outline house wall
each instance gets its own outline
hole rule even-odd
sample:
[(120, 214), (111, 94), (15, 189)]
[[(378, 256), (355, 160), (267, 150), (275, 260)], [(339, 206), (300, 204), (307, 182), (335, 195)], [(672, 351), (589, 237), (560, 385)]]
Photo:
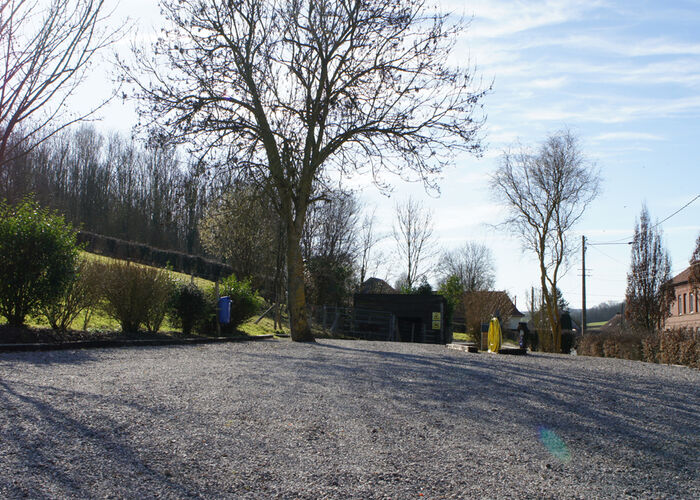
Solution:
[(688, 282), (684, 282), (674, 286), (674, 300), (671, 304), (670, 309), (670, 316), (666, 319), (664, 329), (687, 328), (691, 328), (700, 331), (700, 312), (697, 310), (700, 305), (700, 299), (697, 292), (693, 290)]

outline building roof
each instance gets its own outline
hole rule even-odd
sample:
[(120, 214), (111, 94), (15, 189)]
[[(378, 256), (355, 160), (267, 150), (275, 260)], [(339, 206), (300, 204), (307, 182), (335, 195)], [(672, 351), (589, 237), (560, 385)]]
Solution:
[[(680, 285), (689, 283), (692, 279), (692, 272), (694, 266), (700, 266), (700, 262), (696, 262), (682, 271), (682, 272), (675, 276), (670, 282), (674, 287)], [(698, 272), (698, 276), (700, 276), (700, 272)]]
[(689, 267), (685, 269), (671, 280), (671, 284), (675, 286), (678, 285), (688, 283), (690, 276), (691, 268), (689, 265)]

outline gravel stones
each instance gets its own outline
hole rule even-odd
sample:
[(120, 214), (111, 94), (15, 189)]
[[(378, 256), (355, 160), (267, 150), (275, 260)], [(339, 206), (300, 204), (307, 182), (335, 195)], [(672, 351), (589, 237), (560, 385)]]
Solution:
[(700, 372), (686, 368), (612, 359), (535, 354), (521, 357), (455, 352), (436, 345), (321, 340), (314, 345), (275, 341), (195, 346), (156, 347), (0, 354), (0, 497), (103, 498), (142, 497), (183, 498), (468, 498), (700, 498)]

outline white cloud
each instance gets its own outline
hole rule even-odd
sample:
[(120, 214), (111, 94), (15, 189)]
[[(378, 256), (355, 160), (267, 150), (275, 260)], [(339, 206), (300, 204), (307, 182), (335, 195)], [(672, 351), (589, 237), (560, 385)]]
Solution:
[(444, 1), (441, 5), (444, 10), (454, 12), (458, 14), (473, 15), (474, 21), (471, 27), (470, 31), (473, 36), (483, 38), (496, 38), (511, 35), (525, 31), (582, 19), (587, 12), (597, 7), (601, 2), (594, 1), (582, 2), (574, 0), (558, 0), (528, 1), (520, 0), (510, 1), (476, 0), (468, 4), (469, 10), (465, 10), (464, 3), (457, 1)]
[(591, 138), (591, 141), (662, 141), (666, 138), (656, 134), (640, 132), (610, 132), (600, 134)]
[(527, 86), (532, 87), (538, 89), (558, 89), (564, 86), (568, 83), (569, 79), (567, 76), (556, 77), (539, 79), (534, 80), (526, 84)]
[(700, 55), (700, 44), (667, 38), (659, 38), (637, 39), (633, 40), (620, 38), (595, 37), (583, 35), (569, 36), (558, 43), (578, 48), (597, 49), (604, 52), (630, 57), (665, 56), (688, 55)]

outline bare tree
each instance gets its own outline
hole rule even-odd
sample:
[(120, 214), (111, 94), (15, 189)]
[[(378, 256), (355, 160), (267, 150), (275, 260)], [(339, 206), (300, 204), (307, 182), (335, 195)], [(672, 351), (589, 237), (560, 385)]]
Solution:
[(453, 250), (443, 252), (437, 267), (441, 277), (439, 281), (444, 282), (451, 276), (457, 277), (460, 286), (466, 292), (492, 289), (495, 283), (495, 266), (492, 252), (487, 246), (474, 242), (467, 242), (462, 246)]
[(377, 266), (372, 264), (377, 262), (381, 255), (377, 255), (375, 249), (376, 245), (383, 240), (385, 236), (376, 234), (375, 221), (375, 211), (370, 215), (366, 216), (363, 220), (360, 226), (358, 258), (359, 262), (359, 279), (358, 288), (369, 278), (372, 270), (376, 271)]
[(639, 219), (635, 225), (635, 229), (631, 253), (631, 267), (627, 276), (626, 307), (625, 313), (631, 324), (641, 329), (652, 331), (661, 327), (664, 320), (670, 313), (670, 304), (673, 299), (673, 289), (668, 285), (671, 278), (671, 267), (670, 258), (667, 251), (663, 245), (661, 228), (657, 225), (652, 225), (647, 208), (644, 204)]
[(552, 335), (552, 348), (558, 352), (561, 346), (561, 324), (557, 288), (558, 280), (565, 270), (566, 262), (574, 250), (569, 233), (582, 216), (588, 205), (598, 194), (600, 181), (598, 173), (592, 169), (580, 150), (576, 137), (566, 130), (549, 136), (535, 154), (523, 148), (516, 152), (504, 152), (500, 166), (492, 176), (491, 183), (493, 194), (507, 208), (507, 215), (503, 225), (514, 233), (520, 239), (524, 249), (533, 251), (537, 255), (540, 271), (540, 283), (544, 298), (544, 304)]
[(35, 146), (65, 127), (94, 113), (95, 108), (83, 114), (67, 114), (63, 106), (85, 77), (91, 61), (96, 52), (113, 42), (122, 29), (110, 30), (101, 29), (104, 0), (51, 0), (45, 3), (32, 0), (8, 0), (0, 3), (0, 63), (2, 67), (0, 74), (0, 166), (19, 153)]
[(480, 119), (474, 119), (486, 90), (474, 89), (470, 70), (456, 67), (448, 60), (455, 38), (465, 25), (449, 25), (448, 16), (429, 10), (422, 0), (234, 0), (161, 0), (161, 6), (169, 26), (150, 54), (137, 51), (133, 68), (123, 64), (129, 78), (135, 77), (137, 97), (143, 97), (143, 115), (161, 126), (163, 137), (192, 144), (201, 155), (225, 152), (226, 162), (238, 171), (246, 171), (266, 187), (286, 225), (289, 313), (293, 340), (313, 341), (307, 315), (300, 241), (309, 205), (318, 200), (313, 186), (352, 171), (371, 174), (378, 183), (383, 168), (407, 177), (410, 173), (432, 186), (435, 176), (459, 151), (480, 152)]
[(498, 315), (502, 325), (506, 324), (513, 314), (513, 304), (506, 291), (494, 291), (481, 290), (477, 291), (471, 291), (464, 294), (463, 301), (465, 324), (468, 333), (472, 334), (478, 342), (481, 324), (488, 323), (491, 318)]
[(410, 198), (403, 203), (395, 205), (396, 219), (393, 229), (393, 236), (395, 240), (399, 257), (402, 261), (403, 271), (400, 280), (404, 286), (411, 290), (421, 279), (425, 277), (429, 269), (427, 262), (434, 256), (434, 242), (432, 238), (434, 228), (432, 211), (424, 207), (422, 203), (412, 198)]
[(302, 235), (302, 254), (305, 260), (309, 260), (315, 256), (333, 259), (342, 256), (354, 260), (358, 250), (358, 243), (356, 235), (361, 204), (355, 193), (338, 190), (334, 190), (326, 193), (325, 199), (310, 206), (307, 215), (307, 222)]
[(314, 305), (347, 305), (352, 296), (355, 273), (355, 263), (358, 252), (357, 228), (361, 205), (355, 193), (335, 190), (326, 194), (327, 199), (313, 204), (309, 209), (301, 243), (306, 270), (306, 290), (307, 300)]
[(249, 278), (257, 289), (261, 290), (264, 297), (270, 300), (275, 299), (277, 290), (275, 276), (280, 276), (275, 266), (278, 261), (279, 240), (284, 240), (284, 235), (277, 232), (279, 218), (270, 205), (260, 198), (253, 187), (241, 184), (228, 192), (220, 199), (210, 205), (201, 221), (199, 226), (202, 243), (207, 251), (218, 257), (222, 257), (233, 269), (235, 275), (239, 278)]

